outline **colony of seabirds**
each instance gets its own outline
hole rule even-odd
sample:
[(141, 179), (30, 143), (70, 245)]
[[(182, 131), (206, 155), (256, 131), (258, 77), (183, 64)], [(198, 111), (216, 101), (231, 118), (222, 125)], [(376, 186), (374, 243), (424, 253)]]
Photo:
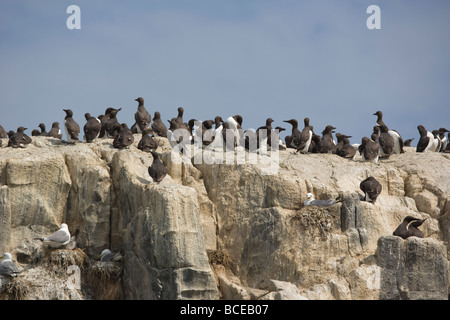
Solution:
[[(183, 119), (184, 109), (179, 106), (177, 117), (169, 119), (169, 129), (161, 119), (160, 112), (156, 111), (152, 117), (145, 107), (143, 97), (135, 99), (138, 103), (134, 124), (129, 128), (127, 124), (118, 122), (117, 115), (121, 109), (107, 108), (105, 114), (95, 117), (86, 112), (85, 116), (86, 122), (83, 127), (83, 140), (89, 144), (99, 138), (113, 138), (113, 148), (124, 149), (134, 143), (134, 134), (142, 134), (137, 149), (153, 154), (153, 162), (148, 171), (151, 178), (157, 183), (161, 182), (167, 173), (167, 169), (159, 158), (156, 152), (158, 145), (155, 136), (168, 138), (173, 147), (183, 143), (198, 144), (205, 148), (222, 147), (224, 151), (233, 150), (239, 145), (252, 152), (262, 147), (293, 150), (297, 153), (331, 153), (347, 159), (353, 159), (358, 151), (363, 160), (377, 163), (380, 158), (389, 158), (390, 155), (404, 153), (403, 146), (410, 146), (412, 138), (404, 141), (397, 131), (389, 128), (383, 121), (383, 114), (380, 110), (375, 113), (377, 120), (370, 137), (363, 137), (360, 145), (350, 145), (349, 136), (334, 132), (335, 127), (327, 125), (320, 136), (315, 133), (308, 117), (304, 119), (304, 128), (300, 130), (296, 119), (284, 120), (291, 125), (291, 134), (286, 136), (283, 144), (278, 133), (287, 129), (280, 127), (272, 128), (273, 119), (268, 118), (265, 125), (255, 130), (242, 130), (243, 118), (239, 114), (223, 120), (219, 115), (212, 120), (199, 121), (193, 118), (186, 123)], [(420, 137), (415, 152), (450, 152), (449, 130), (442, 128), (429, 131), (419, 124), (418, 129)], [(392, 234), (406, 239), (411, 236), (423, 238), (424, 234), (418, 228), (426, 220), (407, 216)], [(63, 223), (60, 229), (47, 237), (38, 239), (53, 248), (70, 247), (75, 237), (71, 237), (67, 225)], [(7, 147), (25, 147), (33, 140), (25, 132), (26, 128), (21, 126), (15, 131), (6, 132), (0, 125), (0, 138), (9, 138)], [(375, 203), (382, 189), (381, 184), (374, 177), (369, 177), (360, 183), (360, 188), (364, 194), (363, 200)], [(80, 126), (73, 118), (72, 109), (62, 109), (65, 113), (64, 126), (68, 143), (79, 142)], [(0, 260), (0, 275), (15, 276), (19, 271), (13, 262), (11, 254), (6, 252)], [(58, 122), (54, 122), (48, 133), (44, 123), (39, 124), (39, 129), (32, 130), (32, 136), (43, 136), (62, 139), (62, 133)], [(329, 206), (338, 203), (340, 199), (317, 200), (309, 192), (304, 202), (304, 206)], [(101, 253), (101, 261), (121, 261), (121, 253), (112, 253), (108, 248)], [(335, 133), (337, 144), (332, 136)]]

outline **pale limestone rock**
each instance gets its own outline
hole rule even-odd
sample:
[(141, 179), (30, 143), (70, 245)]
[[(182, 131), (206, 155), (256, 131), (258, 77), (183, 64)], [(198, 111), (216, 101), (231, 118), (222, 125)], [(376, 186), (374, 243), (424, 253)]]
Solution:
[(331, 292), (333, 296), (336, 300), (351, 300), (351, 293), (348, 282), (344, 279), (340, 278), (336, 279), (332, 279), (328, 280), (328, 283), (331, 289)]
[(385, 237), (380, 237), (378, 241), (379, 245), (377, 250), (377, 254), (381, 271), (380, 276), (380, 294), (379, 299), (424, 300), (436, 300), (448, 299), (448, 264), (446, 247), (442, 242), (429, 238), (422, 239), (415, 237), (411, 237), (405, 240), (399, 237), (393, 236), (387, 236)]
[[(372, 299), (399, 298), (420, 299), (444, 297), (445, 291), (434, 292), (422, 281), (407, 283), (398, 288), (384, 278), (389, 253), (380, 249), (379, 239), (390, 238), (394, 230), (407, 214), (428, 219), (421, 227), (428, 239), (407, 240), (392, 249), (406, 257), (413, 251), (424, 257), (432, 255), (440, 262), (433, 265), (421, 258), (419, 265), (405, 264), (404, 268), (411, 279), (427, 278), (433, 267), (443, 269), (444, 253), (448, 248), (440, 242), (450, 240), (450, 155), (436, 153), (420, 154), (408, 151), (375, 164), (360, 161), (358, 157), (350, 161), (331, 154), (297, 154), (291, 150), (280, 151), (279, 158), (265, 164), (232, 163), (204, 163), (211, 154), (204, 156), (194, 147), (190, 156), (176, 157), (166, 138), (157, 138), (159, 145), (157, 151), (170, 172), (160, 184), (155, 184), (148, 175), (147, 168), (152, 162), (151, 155), (136, 149), (140, 136), (135, 134), (135, 143), (125, 150), (112, 149), (112, 139), (101, 139), (91, 144), (79, 143), (68, 145), (56, 139), (38, 137), (25, 149), (2, 148), (0, 155), (0, 248), (15, 252), (18, 260), (29, 263), (41, 248), (32, 238), (55, 230), (61, 222), (69, 222), (70, 232), (79, 231), (79, 244), (92, 258), (105, 246), (123, 252), (124, 260), (122, 280), (125, 299), (211, 299), (230, 297), (234, 299), (324, 299)], [(383, 190), (375, 204), (362, 201), (359, 183), (372, 174), (382, 185)], [(329, 208), (303, 207), (303, 201), (307, 192), (313, 192), (317, 199), (341, 198), (342, 202)], [(205, 253), (219, 250), (228, 256), (221, 268), (210, 268)], [(268, 291), (268, 284), (271, 279), (287, 284), (290, 290)], [(390, 278), (406, 279), (391, 271)], [(250, 154), (240, 153), (241, 159), (249, 159)], [(448, 278), (439, 276), (442, 282), (448, 284)]]
[(378, 300), (380, 292), (381, 284), (381, 268), (374, 264), (370, 265), (363, 265), (359, 266), (352, 271), (346, 279), (348, 279), (351, 290), (353, 300)]
[[(227, 277), (223, 275), (218, 276), (219, 281), (219, 285), (223, 300), (250, 300), (251, 298), (250, 294), (247, 292), (246, 288), (242, 287), (237, 278), (232, 276), (231, 277)], [(263, 296), (263, 293), (260, 292), (260, 296)]]
[(308, 300), (308, 299), (300, 294), (298, 288), (293, 284), (288, 282), (275, 280), (271, 279), (269, 282), (269, 291), (274, 292), (274, 300)]

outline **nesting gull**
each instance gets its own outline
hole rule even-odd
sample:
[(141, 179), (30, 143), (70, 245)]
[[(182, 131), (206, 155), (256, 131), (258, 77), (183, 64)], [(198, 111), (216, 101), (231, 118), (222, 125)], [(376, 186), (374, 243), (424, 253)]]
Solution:
[(67, 224), (63, 223), (62, 223), (59, 230), (48, 236), (43, 238), (37, 238), (37, 239), (42, 241), (47, 245), (52, 248), (60, 248), (66, 245), (70, 242), (71, 238), (71, 237)]
[(304, 205), (307, 206), (330, 206), (335, 204), (339, 202), (338, 200), (334, 199), (321, 200), (317, 200), (315, 199), (313, 194), (311, 193), (307, 193), (307, 196), (305, 200), (304, 201)]
[(117, 262), (122, 260), (122, 255), (119, 253), (113, 253), (108, 249), (104, 249), (101, 254), (100, 257), (100, 261), (105, 262)]
[(12, 260), (12, 256), (9, 252), (5, 252), (1, 258), (0, 259), (0, 275), (4, 275), (14, 277), (16, 277), (19, 272), (19, 271), (17, 267)]

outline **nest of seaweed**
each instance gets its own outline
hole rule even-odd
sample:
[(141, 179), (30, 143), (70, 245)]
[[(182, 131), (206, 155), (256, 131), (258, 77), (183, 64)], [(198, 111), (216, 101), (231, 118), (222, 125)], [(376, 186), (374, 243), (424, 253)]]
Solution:
[(110, 280), (116, 280), (120, 279), (122, 272), (122, 268), (120, 263), (114, 262), (109, 262), (95, 261), (86, 271), (87, 275), (89, 279), (97, 279), (97, 281), (104, 282)]
[(2, 287), (0, 291), (0, 300), (24, 300), (27, 298), (30, 288), (31, 284), (29, 281), (22, 279), (16, 277), (11, 279), (5, 284)]
[(93, 291), (94, 299), (102, 300), (106, 300), (121, 299), (122, 295), (121, 284), (121, 278), (123, 269), (120, 262), (109, 262), (95, 261), (85, 270), (86, 280), (90, 287)]
[(302, 229), (308, 232), (312, 235), (316, 234), (316, 232), (319, 232), (320, 236), (325, 237), (334, 230), (334, 221), (336, 218), (334, 211), (328, 208), (324, 207), (305, 207), (302, 209), (298, 210), (292, 218), (295, 222), (296, 221), (300, 222)]
[(81, 248), (77, 248), (72, 250), (64, 249), (55, 249), (45, 248), (42, 253), (41, 260), (42, 264), (49, 270), (53, 272), (58, 275), (66, 275), (67, 273), (68, 267), (75, 265), (82, 269), (86, 266), (89, 261), (88, 257)]
[(215, 265), (222, 265), (227, 268), (233, 267), (232, 266), (232, 261), (227, 251), (223, 249), (220, 249), (216, 250), (208, 250), (207, 253), (210, 264)]

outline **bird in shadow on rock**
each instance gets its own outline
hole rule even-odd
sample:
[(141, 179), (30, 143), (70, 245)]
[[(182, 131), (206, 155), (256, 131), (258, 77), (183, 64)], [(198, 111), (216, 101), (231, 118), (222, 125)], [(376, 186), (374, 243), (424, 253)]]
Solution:
[(150, 151), (153, 157), (153, 161), (152, 165), (148, 168), (148, 172), (150, 176), (153, 180), (154, 182), (159, 183), (162, 181), (167, 174), (167, 169), (160, 159), (159, 160), (159, 155), (155, 152), (154, 151)]

